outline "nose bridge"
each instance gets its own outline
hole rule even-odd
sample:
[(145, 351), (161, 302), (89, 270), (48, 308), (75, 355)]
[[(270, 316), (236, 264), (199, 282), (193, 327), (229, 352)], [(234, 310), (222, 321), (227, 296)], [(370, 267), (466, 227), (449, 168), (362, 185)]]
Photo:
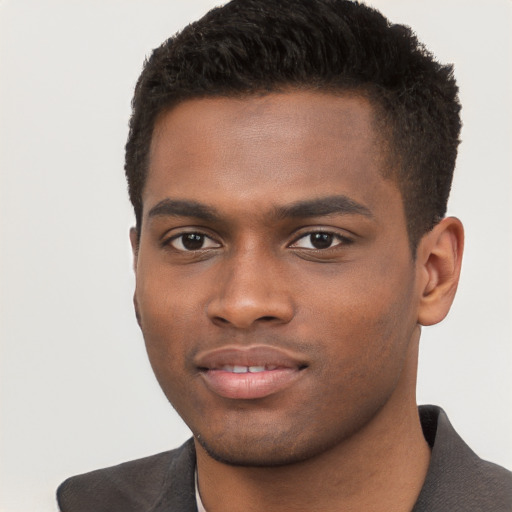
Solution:
[(249, 328), (256, 322), (263, 322), (286, 323), (292, 319), (294, 310), (289, 288), (286, 284), (280, 264), (278, 255), (274, 254), (269, 250), (261, 247), (259, 243), (249, 243), (233, 251), (225, 260), (223, 276), (217, 284), (214, 295), (208, 306), (208, 314), (212, 320), (240, 328)]

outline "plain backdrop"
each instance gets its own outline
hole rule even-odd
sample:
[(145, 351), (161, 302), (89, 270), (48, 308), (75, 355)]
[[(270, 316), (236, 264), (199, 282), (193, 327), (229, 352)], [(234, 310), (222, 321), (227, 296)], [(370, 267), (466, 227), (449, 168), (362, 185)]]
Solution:
[[(55, 511), (54, 489), (67, 476), (170, 449), (190, 435), (163, 396), (152, 374), (131, 307), (133, 284), (128, 231), (133, 221), (122, 170), (132, 90), (146, 55), (179, 28), (197, 18), (218, 2), (205, 0), (0, 0), (0, 221), (1, 395), (0, 512)], [(455, 63), (463, 110), (464, 129), (449, 212), (462, 218), (467, 231), (467, 245), (459, 293), (450, 316), (441, 325), (424, 330), (420, 358), (418, 401), (443, 405), (459, 433), (480, 456), (512, 468), (512, 314), (512, 181), (511, 176), (512, 92), (511, 49), (512, 2), (508, 0), (370, 0), (392, 20), (413, 26), (419, 37), (441, 61)]]

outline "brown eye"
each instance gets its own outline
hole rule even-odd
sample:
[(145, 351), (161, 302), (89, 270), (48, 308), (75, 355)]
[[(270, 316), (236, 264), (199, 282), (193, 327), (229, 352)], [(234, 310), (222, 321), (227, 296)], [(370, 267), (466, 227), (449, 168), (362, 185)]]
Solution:
[(316, 249), (324, 249), (329, 248), (332, 244), (334, 238), (332, 234), (328, 233), (316, 233), (309, 235), (311, 245)]
[(174, 238), (170, 241), (170, 245), (174, 248), (180, 251), (195, 251), (199, 250), (213, 248), (217, 248), (221, 245), (206, 235), (199, 233), (191, 232), (182, 234)]
[(329, 232), (318, 231), (316, 232), (309, 233), (301, 237), (292, 244), (291, 247), (304, 249), (317, 250), (323, 250), (338, 246), (339, 245), (347, 245), (353, 242), (352, 240), (341, 235)]

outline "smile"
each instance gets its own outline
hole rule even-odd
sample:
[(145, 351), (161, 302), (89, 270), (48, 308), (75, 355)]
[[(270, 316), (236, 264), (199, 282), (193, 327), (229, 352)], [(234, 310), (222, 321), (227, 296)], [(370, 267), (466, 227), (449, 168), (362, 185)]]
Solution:
[(235, 365), (231, 366), (229, 365), (225, 365), (220, 368), (220, 370), (228, 372), (240, 374), (245, 373), (257, 373), (267, 371), (272, 371), (278, 368), (278, 367), (274, 365), (254, 366), (241, 366)]
[(200, 353), (196, 359), (196, 365), (207, 388), (216, 395), (226, 398), (240, 400), (249, 400), (263, 398), (285, 390), (297, 381), (301, 376), (307, 364), (295, 355), (278, 348), (267, 346), (254, 346), (250, 347), (226, 347)]

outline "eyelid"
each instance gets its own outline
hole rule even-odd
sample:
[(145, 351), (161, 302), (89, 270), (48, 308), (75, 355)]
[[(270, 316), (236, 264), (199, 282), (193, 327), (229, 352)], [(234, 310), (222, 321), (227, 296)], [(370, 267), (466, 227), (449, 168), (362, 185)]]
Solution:
[[(161, 243), (162, 247), (168, 247), (170, 246), (177, 251), (182, 252), (197, 252), (203, 250), (214, 249), (222, 247), (222, 243), (218, 239), (218, 237), (212, 235), (208, 230), (199, 227), (189, 226), (190, 227), (176, 228), (166, 232), (161, 238)], [(191, 234), (199, 235), (214, 242), (215, 245), (211, 247), (202, 248), (195, 250), (187, 250), (186, 248), (180, 249), (171, 244), (179, 238)]]
[[(354, 242), (353, 238), (348, 235), (337, 232), (336, 230), (324, 228), (308, 228), (308, 231), (303, 232), (299, 235), (295, 237), (292, 243), (288, 245), (288, 247), (307, 250), (312, 251), (327, 251), (335, 248), (339, 246), (344, 246), (352, 244)], [(320, 249), (313, 247), (309, 248), (305, 247), (301, 247), (296, 244), (301, 240), (317, 233), (332, 235), (333, 239), (337, 239), (339, 243), (336, 243), (328, 248)]]

